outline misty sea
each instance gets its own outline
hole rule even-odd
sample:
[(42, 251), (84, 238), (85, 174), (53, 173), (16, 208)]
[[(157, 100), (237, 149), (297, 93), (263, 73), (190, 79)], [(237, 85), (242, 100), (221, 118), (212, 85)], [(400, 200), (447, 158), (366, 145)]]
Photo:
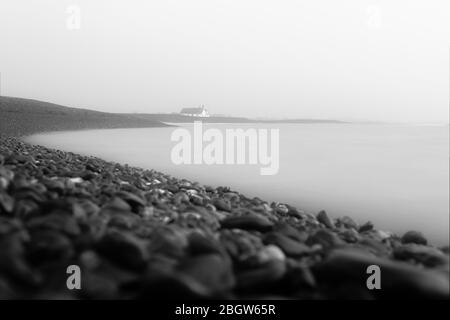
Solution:
[[(174, 127), (139, 129), (92, 130), (39, 134), (26, 138), (29, 142), (76, 153), (95, 156), (108, 160), (160, 171), (179, 178), (183, 178), (214, 186), (227, 186), (250, 197), (257, 196), (265, 200), (287, 203), (313, 214), (325, 209), (334, 218), (346, 215), (361, 223), (372, 221), (376, 228), (401, 234), (408, 230), (420, 230), (435, 245), (449, 245), (449, 127), (425, 125), (304, 124), (204, 124), (204, 129), (215, 128), (223, 131), (228, 128), (256, 128), (279, 129), (279, 172), (274, 175), (260, 175), (260, 165), (174, 165), (171, 160), (171, 151), (177, 142), (170, 141)], [(193, 124), (177, 124), (191, 131)]]

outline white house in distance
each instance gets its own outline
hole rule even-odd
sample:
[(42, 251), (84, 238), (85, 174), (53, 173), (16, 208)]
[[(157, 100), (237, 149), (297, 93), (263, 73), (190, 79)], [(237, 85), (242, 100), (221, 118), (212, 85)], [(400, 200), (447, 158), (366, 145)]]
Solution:
[(180, 113), (181, 115), (195, 117), (210, 117), (210, 116), (203, 104), (201, 107), (193, 108), (183, 108)]

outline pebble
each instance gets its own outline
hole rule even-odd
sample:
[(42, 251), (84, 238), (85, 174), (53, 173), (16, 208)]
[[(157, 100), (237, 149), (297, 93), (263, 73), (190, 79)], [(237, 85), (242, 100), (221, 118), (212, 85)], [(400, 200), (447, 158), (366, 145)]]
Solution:
[(393, 257), (398, 260), (402, 260), (406, 261), (413, 260), (422, 264), (428, 267), (435, 267), (449, 264), (449, 256), (445, 254), (440, 250), (435, 248), (413, 243), (409, 243), (395, 248), (393, 252)]
[(69, 236), (78, 236), (81, 232), (80, 228), (74, 217), (62, 214), (56, 214), (54, 213), (43, 216), (36, 217), (31, 219), (26, 223), (28, 228), (32, 230), (41, 229), (46, 229), (58, 231), (64, 233)]
[(361, 238), (356, 230), (357, 229), (352, 228), (350, 229), (346, 229), (338, 232), (339, 237), (343, 240), (348, 243), (354, 243), (358, 242)]
[(373, 230), (374, 226), (370, 221), (366, 222), (365, 224), (361, 225), (358, 231), (361, 233), (366, 232), (372, 230)]
[(182, 261), (178, 267), (178, 269), (181, 273), (194, 279), (199, 283), (206, 287), (211, 291), (210, 294), (214, 295), (221, 292), (232, 290), (235, 284), (235, 280), (231, 262), (225, 256), (217, 254), (203, 254), (188, 258)]
[(178, 205), (183, 204), (181, 203), (189, 202), (189, 196), (184, 192), (177, 192), (174, 196), (174, 202)]
[(68, 237), (62, 233), (55, 230), (48, 229), (50, 230), (36, 230), (31, 232), (31, 238), (27, 246), (27, 254), (33, 262), (38, 264), (55, 263), (66, 263), (74, 256), (75, 252), (72, 243)]
[(263, 242), (266, 244), (272, 244), (277, 246), (282, 249), (284, 253), (288, 256), (300, 256), (309, 254), (311, 251), (310, 247), (298, 241), (292, 239), (279, 233), (272, 232), (264, 235)]
[(0, 191), (0, 213), (1, 215), (2, 211), (7, 214), (9, 214), (13, 212), (15, 200), (11, 196), (6, 193), (4, 193)]
[(264, 232), (270, 231), (274, 225), (271, 221), (265, 218), (252, 214), (254, 215), (237, 216), (233, 217), (229, 217), (225, 219), (220, 222), (222, 228), (230, 229), (234, 229), (253, 230)]
[(369, 238), (364, 238), (359, 241), (355, 246), (355, 247), (373, 254), (377, 256), (383, 257), (387, 257), (390, 256), (392, 249), (383, 243), (377, 240)]
[[(126, 201), (132, 208), (143, 207), (147, 204), (146, 203), (144, 199), (137, 195), (129, 192), (123, 191), (119, 191), (121, 192), (116, 193), (116, 197)], [(135, 210), (134, 210), (135, 212), (137, 211)]]
[(87, 250), (81, 253), (79, 258), (84, 269), (93, 270), (99, 267), (101, 263), (101, 259), (95, 251), (91, 250)]
[(360, 229), (359, 228), (358, 224), (351, 218), (347, 216), (345, 216), (343, 217), (338, 219), (338, 223), (343, 225), (344, 227), (348, 228), (352, 228), (356, 230)]
[(301, 211), (296, 208), (289, 206), (288, 209), (289, 209), (288, 214), (290, 216), (299, 219), (304, 219), (305, 217), (305, 216), (304, 212)]
[(145, 267), (148, 256), (145, 245), (130, 233), (122, 232), (115, 230), (111, 230), (101, 238), (96, 248), (100, 253), (100, 254), (126, 268), (130, 268), (136, 270), (140, 270)]
[(272, 244), (268, 244), (270, 245), (267, 245), (259, 251), (257, 255), (258, 263), (263, 264), (273, 260), (284, 261), (286, 260), (286, 257), (282, 250), (277, 246)]
[(76, 177), (74, 178), (70, 178), (69, 181), (75, 184), (78, 184), (83, 182), (84, 180), (80, 177)]
[(295, 227), (294, 227), (288, 223), (284, 222), (279, 222), (274, 226), (273, 231), (276, 232), (283, 234), (285, 236), (297, 241), (301, 242), (305, 242), (307, 239), (309, 235), (308, 234), (305, 230), (301, 230)]
[(154, 229), (151, 235), (149, 246), (149, 251), (151, 255), (159, 254), (165, 256), (178, 258), (183, 257), (188, 246), (188, 240), (186, 236), (182, 231), (175, 228), (165, 227)]
[(392, 237), (392, 236), (393, 235), (388, 232), (381, 230), (376, 230), (376, 233), (379, 238), (379, 239), (384, 240), (388, 239)]
[(380, 267), (381, 273), (381, 290), (372, 290), (371, 292), (375, 297), (382, 298), (423, 298), (428, 299), (433, 298), (444, 299), (448, 299), (449, 295), (449, 277), (433, 270), (427, 270), (420, 268), (401, 262), (396, 262), (383, 258), (379, 258), (362, 251), (347, 249), (339, 249), (330, 252), (330, 253), (324, 262), (314, 267), (313, 272), (319, 284), (324, 283), (334, 284), (335, 288), (339, 285), (350, 287), (354, 286), (360, 289), (354, 292), (368, 292), (366, 285), (367, 275), (366, 271), (368, 266), (375, 265)]
[(219, 242), (214, 239), (208, 238), (199, 232), (191, 232), (188, 237), (188, 250), (191, 255), (214, 254), (221, 254), (225, 251), (221, 247)]
[(213, 205), (219, 210), (224, 211), (231, 212), (231, 208), (232, 209), (230, 201), (227, 199), (223, 199), (217, 198), (213, 200)]
[(190, 201), (194, 204), (199, 206), (203, 206), (205, 202), (205, 199), (201, 197), (196, 195), (192, 195), (190, 198)]
[(312, 272), (309, 267), (304, 265), (298, 264), (294, 264), (288, 268), (287, 273), (286, 271), (285, 279), (283, 283), (283, 287), (288, 290), (295, 294), (298, 298), (310, 299), (314, 298), (313, 294), (314, 290), (317, 286), (315, 278)]
[(234, 192), (227, 192), (222, 195), (222, 196), (227, 199), (231, 201), (231, 202), (235, 202), (240, 200), (240, 198), (239, 194), (238, 194)]
[(448, 255), (450, 254), (450, 246), (446, 245), (448, 246), (444, 246), (440, 248), (441, 251)]
[(14, 178), (14, 172), (2, 166), (0, 166), (0, 189), (6, 190), (9, 186), (11, 182)]
[(338, 235), (333, 232), (326, 230), (319, 230), (316, 232), (307, 239), (306, 244), (311, 245), (319, 244), (320, 245), (325, 249), (330, 249), (336, 247), (341, 246), (345, 244), (345, 242), (338, 237)]
[(72, 204), (72, 210), (75, 218), (77, 218), (81, 220), (86, 220), (87, 218), (96, 216), (99, 212), (100, 210), (99, 206), (89, 200), (85, 199), (84, 200), (80, 200)]
[(120, 214), (116, 213), (112, 215), (109, 219), (108, 224), (108, 226), (117, 228), (118, 229), (128, 230), (132, 230), (137, 228), (141, 222), (141, 221), (137, 215), (133, 213), (129, 212), (121, 212)]
[(183, 274), (159, 268), (155, 269), (151, 268), (144, 277), (125, 286), (125, 290), (135, 293), (132, 298), (144, 300), (152, 299), (183, 300), (203, 300), (209, 298), (222, 298), (213, 296), (211, 290), (206, 286), (199, 282), (194, 278)]
[(110, 278), (105, 275), (88, 271), (84, 271), (82, 277), (82, 289), (80, 293), (84, 299), (91, 299), (110, 300), (117, 299), (119, 291), (117, 283)]
[(277, 214), (282, 215), (287, 215), (289, 211), (289, 208), (284, 204), (277, 203), (273, 203), (271, 207), (274, 209)]
[(274, 259), (254, 269), (242, 272), (237, 274), (237, 284), (238, 290), (249, 291), (256, 291), (270, 287), (274, 286), (282, 279), (285, 274), (286, 270), (286, 266), (285, 261), (279, 260)]
[(335, 225), (331, 218), (330, 218), (326, 212), (326, 211), (323, 210), (319, 212), (317, 216), (317, 220), (328, 228), (333, 229), (335, 228)]
[(0, 216), (0, 237), (8, 236), (17, 232), (19, 232), (23, 229), (23, 225), (21, 221), (17, 219), (9, 218), (2, 216)]
[(423, 235), (423, 234), (417, 231), (408, 231), (402, 236), (401, 241), (404, 244), (413, 243), (418, 244), (427, 245), (427, 240)]
[(114, 197), (112, 200), (102, 207), (101, 211), (105, 214), (110, 214), (116, 212), (132, 211), (131, 210), (131, 206), (126, 202), (122, 199), (118, 197)]
[(9, 276), (11, 280), (15, 280), (22, 284), (25, 284), (33, 286), (37, 285), (41, 280), (41, 275), (32, 271), (26, 260), (27, 249), (24, 245), (24, 236), (18, 233), (13, 233), (13, 234), (4, 239), (0, 239), (0, 275)]

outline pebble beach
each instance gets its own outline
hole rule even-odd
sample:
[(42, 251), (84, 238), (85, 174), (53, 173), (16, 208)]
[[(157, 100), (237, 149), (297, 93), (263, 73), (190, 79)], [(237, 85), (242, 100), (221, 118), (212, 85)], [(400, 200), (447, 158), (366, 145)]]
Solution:
[[(350, 217), (331, 217), (324, 211), (312, 214), (284, 203), (268, 202), (258, 198), (250, 198), (225, 186), (207, 186), (151, 170), (147, 170), (25, 143), (18, 135), (8, 132), (0, 137), (0, 299), (361, 299), (406, 298), (449, 299), (449, 247), (433, 247), (418, 230), (398, 235), (379, 229), (370, 222), (360, 225)], [(66, 268), (70, 265), (80, 266), (82, 278), (80, 290), (68, 290)], [(381, 289), (370, 290), (367, 285), (368, 267), (374, 265), (381, 269)]]

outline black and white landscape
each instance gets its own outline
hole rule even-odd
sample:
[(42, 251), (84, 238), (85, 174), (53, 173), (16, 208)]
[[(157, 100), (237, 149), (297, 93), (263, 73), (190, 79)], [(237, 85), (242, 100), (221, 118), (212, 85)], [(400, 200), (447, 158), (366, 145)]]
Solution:
[[(222, 1), (218, 0), (170, 1), (44, 1), (24, 3), (3, 0), (0, 7), (0, 300), (110, 299), (230, 300), (430, 299), (449, 299), (449, 118), (450, 5), (444, 1), (344, 1)], [(172, 313), (188, 315), (194, 310), (181, 305)]]

